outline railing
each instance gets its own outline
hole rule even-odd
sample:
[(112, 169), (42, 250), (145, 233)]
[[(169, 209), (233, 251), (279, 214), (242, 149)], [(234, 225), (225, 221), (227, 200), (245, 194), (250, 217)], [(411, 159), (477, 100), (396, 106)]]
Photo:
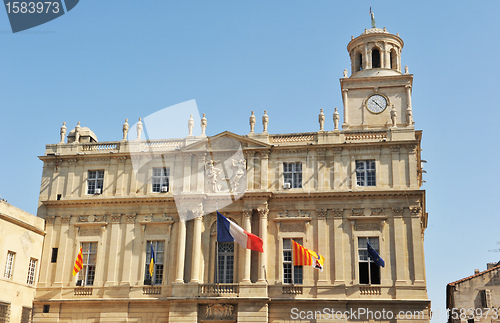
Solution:
[(314, 134), (292, 134), (288, 135), (279, 135), (271, 136), (273, 144), (274, 143), (283, 143), (304, 142), (313, 142), (314, 140)]
[(143, 295), (161, 295), (161, 286), (146, 286), (144, 287), (143, 288)]
[(387, 133), (385, 131), (381, 132), (377, 132), (373, 131), (374, 132), (344, 132), (345, 140), (351, 140), (349, 141), (356, 140), (363, 140), (370, 139), (375, 140), (379, 139), (379, 140), (388, 138), (387, 137)]
[(74, 295), (77, 296), (88, 296), (92, 295), (92, 293), (93, 289), (89, 287), (82, 287), (78, 288), (75, 288), (74, 291)]
[(163, 148), (163, 149), (167, 148), (171, 148), (176, 149), (183, 147), (184, 141), (185, 140), (181, 140), (175, 139), (177, 140), (149, 140), (144, 143), (145, 147), (149, 149), (159, 149)]
[(119, 143), (91, 143), (87, 144), (81, 144), (81, 147), (82, 151), (94, 151), (98, 152), (119, 150)]
[(372, 287), (364, 286), (366, 287), (361, 286), (360, 289), (360, 294), (363, 295), (381, 295), (381, 288), (379, 287)]
[(199, 286), (199, 292), (200, 296), (216, 296), (222, 294), (238, 294), (239, 292), (238, 284), (203, 284)]
[(303, 287), (301, 286), (282, 286), (282, 294), (287, 295), (302, 295), (303, 293)]

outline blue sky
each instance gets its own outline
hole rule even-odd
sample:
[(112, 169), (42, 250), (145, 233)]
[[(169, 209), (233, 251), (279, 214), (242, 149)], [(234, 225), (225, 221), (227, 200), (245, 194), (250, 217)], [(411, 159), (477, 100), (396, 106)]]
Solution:
[(166, 107), (192, 99), (196, 100), (200, 112), (207, 114), (209, 136), (227, 130), (241, 134), (248, 134), (248, 119), (251, 110), (255, 110), (258, 120), (268, 109), (270, 133), (313, 131), (318, 129), (317, 116), (321, 107), (326, 110), (328, 131), (333, 128), (332, 116), (334, 107), (342, 108), (339, 79), (350, 63), (346, 47), (352, 35), (357, 36), (370, 26), (368, 9), (372, 5), (378, 27), (386, 27), (390, 33), (399, 33), (405, 44), (401, 61), (414, 75), (413, 108), (416, 127), (423, 130), (423, 158), (428, 161), (425, 174), (429, 223), (425, 238), (428, 291), (434, 311), (439, 310), (440, 321), (444, 322), (445, 284), (472, 274), (475, 268), (485, 269), (486, 263), (500, 260), (500, 254), (487, 251), (500, 247), (498, 207), (496, 202), (500, 177), (496, 170), (499, 110), (498, 91), (500, 68), (496, 58), (499, 51), (500, 1), (322, 1), (176, 1), (84, 0), (70, 12), (50, 23), (12, 35), (6, 13), (0, 10), (0, 110), (0, 134), (4, 146), (0, 159), (0, 193), (8, 202), (36, 215), (42, 165), (36, 156), (43, 155), (45, 144), (58, 142), (60, 125), (66, 120), (69, 131), (79, 121), (94, 131), (101, 142), (121, 139), (121, 128), (125, 117), (133, 121)]

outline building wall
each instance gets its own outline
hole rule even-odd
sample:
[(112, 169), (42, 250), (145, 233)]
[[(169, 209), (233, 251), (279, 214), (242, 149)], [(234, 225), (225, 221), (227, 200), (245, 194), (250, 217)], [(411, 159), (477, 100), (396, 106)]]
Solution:
[(460, 322), (472, 319), (476, 322), (500, 322), (500, 266), (496, 266), (490, 270), (475, 275), (469, 279), (452, 283), (447, 286), (447, 295), (448, 301), (447, 306), (450, 314), (450, 318), (449, 322)]
[[(21, 322), (23, 310), (31, 316), (32, 303), (35, 295), (35, 290), (37, 279), (38, 280), (44, 234), (44, 219), (36, 217), (1, 200), (0, 201), (0, 270), (2, 270), (0, 278), (0, 306), (2, 307), (0, 313), (4, 313), (5, 309), (8, 308), (10, 318), (10, 322)], [(28, 281), (28, 272), (30, 264), (30, 259), (36, 259), (35, 274), (31, 284)], [(10, 273), (12, 274), (8, 275), (7, 263), (8, 253), (14, 253), (14, 257)]]

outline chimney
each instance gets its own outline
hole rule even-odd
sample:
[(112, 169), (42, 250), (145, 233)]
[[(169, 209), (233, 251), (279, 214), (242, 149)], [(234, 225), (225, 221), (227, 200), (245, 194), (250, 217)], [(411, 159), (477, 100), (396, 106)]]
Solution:
[(496, 266), (498, 264), (496, 263), (487, 263), (487, 270), (492, 268)]
[(479, 269), (475, 269), (474, 272), (475, 276), (477, 274), (479, 274)]

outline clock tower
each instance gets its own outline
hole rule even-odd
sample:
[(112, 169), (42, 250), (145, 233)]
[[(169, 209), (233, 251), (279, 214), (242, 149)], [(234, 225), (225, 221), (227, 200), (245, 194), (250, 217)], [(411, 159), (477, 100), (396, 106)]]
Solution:
[(351, 62), (351, 76), (349, 77), (346, 69), (344, 73), (344, 77), (340, 80), (344, 110), (344, 118), (343, 129), (349, 131), (390, 129), (393, 133), (409, 134), (414, 132), (411, 99), (411, 94), (413, 75), (409, 74), (407, 67), (401, 70), (401, 54), (404, 44), (399, 35), (393, 35), (384, 28), (368, 28), (359, 36), (351, 39), (347, 47)]

